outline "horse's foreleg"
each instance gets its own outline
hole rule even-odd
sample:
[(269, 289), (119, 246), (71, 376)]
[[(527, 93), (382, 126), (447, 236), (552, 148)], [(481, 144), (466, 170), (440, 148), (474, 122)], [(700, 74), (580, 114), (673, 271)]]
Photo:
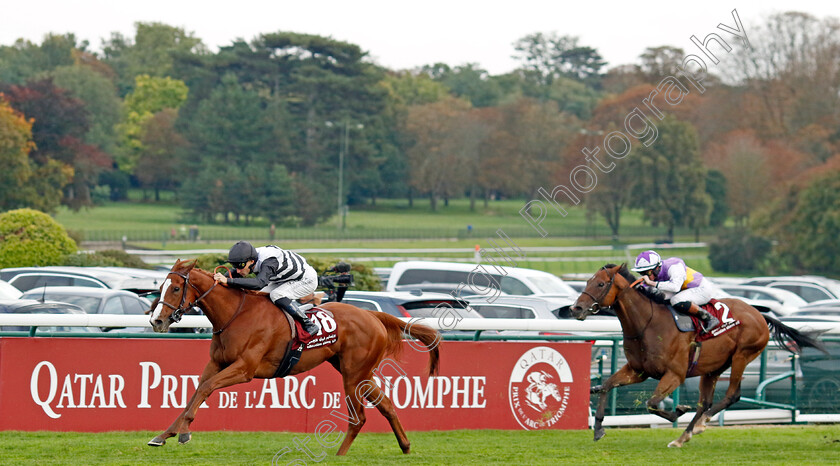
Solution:
[(166, 439), (179, 433), (179, 443), (187, 443), (190, 439), (189, 426), (194, 419), (200, 406), (210, 395), (215, 390), (229, 386), (250, 381), (253, 377), (253, 373), (246, 370), (247, 363), (240, 359), (219, 372), (217, 365), (215, 374), (212, 361), (206, 366), (202, 377), (203, 381), (199, 383), (198, 387), (183, 411), (167, 430), (150, 441), (147, 445), (154, 446), (164, 446)]
[(659, 408), (659, 404), (679, 386), (685, 378), (675, 373), (676, 372), (669, 371), (662, 376), (659, 383), (656, 388), (652, 397), (646, 402), (648, 411), (649, 412), (664, 418), (672, 422), (677, 420), (683, 414), (691, 408), (688, 406), (681, 406), (675, 407), (675, 411), (669, 411)]
[(708, 413), (713, 403), (715, 387), (720, 373), (703, 375), (700, 380), (700, 393), (701, 399), (698, 405), (698, 412), (700, 415), (695, 417), (694, 424), (692, 431), (693, 434), (699, 434), (704, 432), (706, 428), (706, 423), (710, 417)]
[(591, 388), (591, 393), (600, 393), (599, 401), (597, 409), (593, 428), (594, 432), (594, 440), (596, 441), (602, 438), (605, 434), (602, 424), (605, 414), (606, 399), (609, 391), (616, 387), (643, 382), (647, 377), (647, 375), (634, 370), (629, 365), (625, 365), (606, 380), (603, 385)]
[(336, 454), (339, 456), (345, 455), (353, 441), (365, 423), (366, 419), (363, 402), (360, 400), (362, 393), (356, 393), (356, 387), (362, 385), (363, 379), (342, 374), (344, 378), (344, 387), (348, 408), (349, 415), (348, 420), (348, 430), (340, 447)]

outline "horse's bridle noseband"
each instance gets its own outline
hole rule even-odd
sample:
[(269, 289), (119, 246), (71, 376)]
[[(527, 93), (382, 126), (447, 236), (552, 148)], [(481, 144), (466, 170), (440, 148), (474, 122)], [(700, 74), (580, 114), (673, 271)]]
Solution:
[(160, 303), (174, 310), (173, 311), (169, 318), (170, 323), (176, 323), (180, 321), (184, 313), (189, 309), (193, 307), (209, 294), (215, 287), (217, 283), (214, 280), (214, 284), (206, 291), (193, 301), (185, 305), (186, 299), (187, 288), (192, 287), (198, 294), (200, 291), (196, 286), (189, 282), (189, 272), (184, 274), (170, 270), (169, 274), (173, 274), (184, 279), (184, 287), (179, 306), (177, 308), (165, 301), (161, 295)]

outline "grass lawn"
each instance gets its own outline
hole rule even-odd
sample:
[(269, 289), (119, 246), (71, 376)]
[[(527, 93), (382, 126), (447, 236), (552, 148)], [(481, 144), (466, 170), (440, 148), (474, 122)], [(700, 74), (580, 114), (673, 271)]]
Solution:
[[(473, 260), (475, 246), (492, 251), (491, 237), (499, 247), (511, 248), (496, 235), (501, 228), (518, 247), (573, 247), (611, 245), (611, 236), (600, 216), (588, 218), (584, 207), (569, 208), (568, 216), (562, 217), (555, 212), (548, 214), (542, 225), (550, 233), (543, 238), (518, 214), (526, 200), (491, 201), (486, 209), (479, 201), (474, 212), (470, 211), (468, 199), (458, 199), (432, 213), (427, 202), (417, 202), (410, 209), (406, 200), (379, 200), (376, 206), (361, 206), (352, 210), (347, 218), (347, 230), (339, 231), (333, 218), (322, 225), (308, 228), (277, 228), (274, 241), (269, 239), (269, 228), (264, 222), (245, 225), (198, 224), (199, 240), (188, 241), (190, 224), (178, 206), (172, 203), (157, 204), (138, 202), (113, 203), (79, 212), (61, 211), (55, 218), (70, 231), (88, 241), (107, 241), (119, 243), (122, 237), (127, 236), (127, 248), (179, 250), (213, 249), (226, 250), (235, 240), (246, 239), (258, 246), (273, 243), (292, 250), (334, 248), (420, 249), (455, 248), (463, 251), (450, 253), (405, 252), (321, 254), (312, 255), (366, 263), (371, 266), (386, 267), (405, 259)], [(528, 252), (525, 258), (517, 260), (519, 266), (542, 270), (557, 274), (588, 274), (608, 262), (632, 262), (639, 249), (626, 249), (620, 242), (616, 248), (602, 251)], [(647, 226), (638, 211), (628, 211), (623, 221), (623, 243), (651, 242), (663, 237), (665, 231)], [(667, 255), (681, 255), (699, 270), (710, 270), (706, 249), (670, 250)], [(692, 232), (681, 232), (676, 241), (695, 241)], [(473, 225), (469, 233), (467, 225)]]
[(305, 440), (308, 434), (276, 433), (194, 432), (192, 442), (181, 446), (172, 438), (164, 447), (154, 448), (145, 445), (155, 434), (147, 432), (73, 433), (33, 432), (0, 432), (0, 459), (9, 464), (270, 464), (276, 452), (287, 447), (291, 452), (282, 456), (277, 464), (354, 464), (377, 465), (406, 464), (638, 464), (707, 464), (717, 462), (732, 464), (836, 464), (840, 449), (840, 430), (835, 426), (749, 426), (745, 427), (712, 427), (679, 449), (668, 449), (666, 444), (677, 437), (682, 430), (668, 428), (654, 429), (608, 429), (606, 438), (593, 443), (591, 431), (499, 431), (495, 430), (431, 432), (408, 432), (412, 453), (402, 455), (392, 434), (360, 433), (345, 458), (333, 456), (336, 448), (323, 448), (313, 438), (308, 444), (312, 457), (295, 449), (294, 439)]
[[(342, 240), (401, 239), (482, 238), (495, 235), (496, 230), (502, 229), (512, 238), (540, 238), (536, 231), (519, 213), (526, 200), (492, 201), (486, 209), (480, 202), (474, 212), (469, 210), (469, 201), (465, 199), (451, 200), (449, 207), (441, 207), (433, 213), (426, 203), (416, 202), (411, 209), (405, 200), (382, 200), (375, 206), (360, 206), (350, 210), (345, 231), (338, 230), (335, 218), (327, 220), (324, 224), (306, 228), (287, 228), (278, 226), (275, 237), (287, 240)], [(70, 231), (80, 232), (87, 241), (119, 241), (124, 234), (131, 241), (171, 242), (173, 231), (176, 239), (187, 239), (192, 222), (177, 205), (168, 203), (121, 202), (73, 212), (63, 209), (55, 218)], [(556, 240), (562, 238), (592, 238), (602, 243), (611, 241), (611, 234), (600, 216), (588, 216), (583, 207), (568, 208), (568, 215), (564, 217), (552, 209), (541, 224), (547, 233), (546, 240)], [(229, 240), (236, 238), (269, 239), (269, 224), (259, 219), (251, 224), (197, 224), (202, 241)], [(651, 241), (664, 237), (664, 229), (647, 226), (638, 211), (627, 211), (623, 220), (622, 233), (629, 241)], [(693, 240), (694, 235), (689, 230), (677, 233)]]

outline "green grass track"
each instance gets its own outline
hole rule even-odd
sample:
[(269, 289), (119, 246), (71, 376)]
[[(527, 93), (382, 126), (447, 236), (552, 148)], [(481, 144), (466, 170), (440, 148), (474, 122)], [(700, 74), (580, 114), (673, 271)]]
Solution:
[[(840, 428), (835, 425), (814, 426), (765, 426), (711, 427), (703, 434), (695, 437), (681, 449), (668, 449), (666, 444), (678, 436), (682, 429), (608, 429), (606, 438), (593, 443), (591, 431), (501, 431), (491, 430), (432, 432), (407, 432), (413, 448), (410, 455), (402, 455), (392, 434), (374, 434), (361, 432), (345, 458), (333, 457), (336, 448), (323, 449), (311, 435), (287, 433), (195, 432), (190, 443), (181, 446), (173, 438), (162, 448), (147, 447), (145, 443), (155, 435), (150, 432), (114, 432), (106, 433), (0, 432), (0, 464), (270, 464), (276, 452), (286, 447), (290, 450), (277, 464), (362, 464), (366, 465), (419, 464), (441, 465), (446, 464), (658, 464), (837, 464), (840, 459)], [(309, 437), (310, 456), (295, 450), (295, 439), (302, 441)], [(162, 428), (169, 422), (162, 418)]]

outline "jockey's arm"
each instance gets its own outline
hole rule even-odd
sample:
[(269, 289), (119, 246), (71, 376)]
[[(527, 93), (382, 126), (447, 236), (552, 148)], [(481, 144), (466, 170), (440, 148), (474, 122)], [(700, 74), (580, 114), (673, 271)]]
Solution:
[(261, 264), (260, 270), (254, 278), (228, 278), (228, 285), (251, 290), (260, 290), (269, 284), (271, 277), (275, 276), (279, 268), (279, 261), (274, 257), (267, 259)]
[(687, 270), (682, 264), (678, 263), (671, 266), (667, 271), (667, 276), (670, 278), (666, 281), (657, 281), (655, 287), (663, 291), (675, 293), (681, 291), (683, 283), (684, 283), (687, 277)]

